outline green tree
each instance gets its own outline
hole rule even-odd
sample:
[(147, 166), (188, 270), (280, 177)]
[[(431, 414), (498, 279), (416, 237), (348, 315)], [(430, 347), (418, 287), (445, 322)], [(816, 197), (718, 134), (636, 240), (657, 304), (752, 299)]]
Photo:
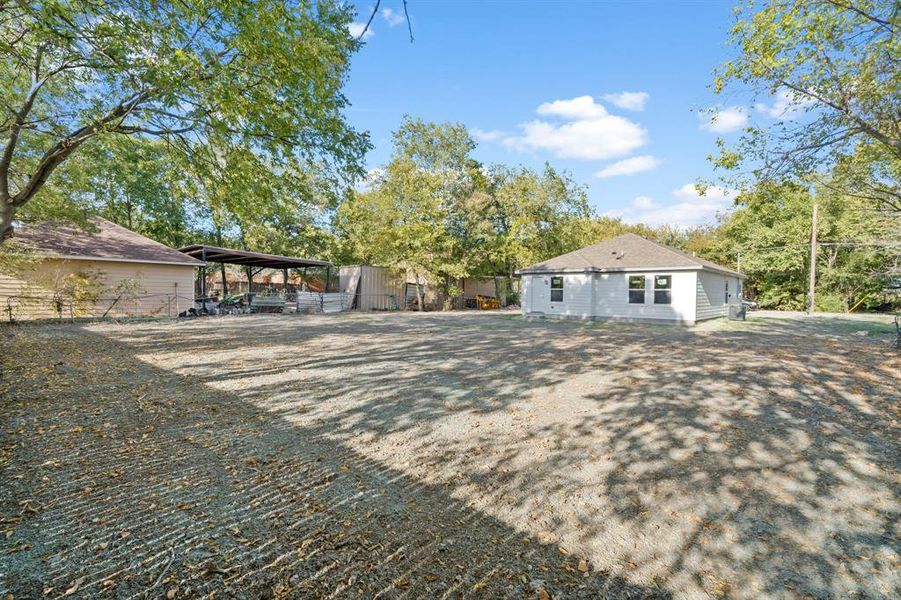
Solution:
[(502, 272), (512, 276), (516, 269), (580, 247), (598, 235), (597, 224), (591, 221), (592, 216), (584, 187), (576, 183), (568, 174), (558, 172), (546, 164), (543, 173), (539, 174), (530, 169), (497, 167), (493, 168), (491, 192), (493, 201), (487, 215), (494, 224), (496, 238), (492, 246), (487, 267), (496, 273)]
[(37, 195), (57, 168), (92, 139), (114, 135), (160, 136), (195, 165), (208, 157), (197, 148), (243, 146), (276, 165), (292, 159), (318, 163), (340, 175), (356, 175), (369, 140), (349, 127), (342, 113), (348, 102), (342, 93), (351, 55), (360, 45), (346, 31), (354, 10), (344, 2), (298, 0), (167, 2), (144, 0), (113, 0), (105, 3), (54, 0), (39, 3), (11, 2), (0, 4), (0, 105), (0, 241), (10, 235), (13, 216)]
[(863, 244), (890, 241), (901, 243), (901, 232), (863, 200), (847, 197), (820, 185), (816, 195), (804, 184), (764, 182), (736, 199), (737, 208), (721, 225), (714, 253), (735, 258), (740, 251), (742, 271), (749, 276), (748, 286), (755, 291), (761, 307), (800, 310), (805, 306), (809, 268), (809, 245), (813, 203), (819, 203), (818, 238), (821, 244), (818, 254), (817, 302), (819, 310), (846, 310), (859, 300), (876, 296), (896, 274), (899, 247), (835, 245), (850, 242)]
[[(441, 201), (441, 178), (436, 174), (419, 168), (410, 160), (404, 157), (397, 157), (387, 166), (383, 177), (373, 185), (373, 189), (363, 193), (353, 192), (348, 200), (340, 207), (337, 221), (352, 255), (359, 257), (363, 262), (401, 269), (414, 276), (415, 280), (438, 281), (442, 275), (462, 276), (452, 259), (454, 241), (446, 228), (447, 212)], [(423, 310), (423, 299), (418, 285), (417, 296), (419, 309)]]
[[(190, 207), (175, 192), (175, 182), (183, 175), (170, 158), (166, 148), (161, 142), (138, 136), (108, 137), (86, 146), (61, 167), (55, 181), (45, 189), (54, 188), (54, 193), (65, 196), (76, 207), (93, 212), (105, 218), (169, 246), (176, 247), (187, 245), (191, 239), (190, 224)], [(28, 207), (37, 207), (47, 200), (45, 193)]]
[[(897, 176), (901, 165), (901, 80), (898, 76), (898, 58), (901, 54), (901, 4), (894, 0), (777, 0), (761, 5), (750, 0), (737, 9), (738, 17), (729, 40), (739, 53), (720, 68), (715, 79), (716, 93), (750, 89), (758, 95), (779, 95), (781, 107), (769, 107), (777, 120), (769, 127), (749, 127), (738, 144), (730, 147), (720, 140), (720, 153), (714, 160), (731, 181), (738, 172), (740, 188), (759, 180), (779, 181), (786, 178), (802, 181), (818, 173), (829, 173), (838, 162), (853, 167), (856, 177), (829, 180), (832, 185), (847, 185), (837, 191), (868, 198), (886, 208), (901, 210)], [(891, 178), (871, 177), (874, 170)]]

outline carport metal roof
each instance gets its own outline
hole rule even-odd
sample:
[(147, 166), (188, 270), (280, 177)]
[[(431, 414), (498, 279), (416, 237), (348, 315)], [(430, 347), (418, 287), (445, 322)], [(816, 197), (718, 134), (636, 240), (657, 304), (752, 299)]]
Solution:
[(283, 269), (313, 267), (331, 267), (331, 263), (327, 261), (267, 254), (205, 245), (191, 245), (178, 249), (184, 254), (205, 262), (215, 262), (263, 268)]

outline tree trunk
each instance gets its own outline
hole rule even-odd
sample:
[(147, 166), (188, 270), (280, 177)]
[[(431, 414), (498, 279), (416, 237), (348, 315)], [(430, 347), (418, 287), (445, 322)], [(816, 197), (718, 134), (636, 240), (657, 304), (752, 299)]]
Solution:
[(9, 202), (0, 202), (0, 245), (14, 234), (12, 224), (14, 214), (13, 211), (13, 207)]
[(448, 274), (444, 274), (444, 281), (443, 290), (444, 300), (442, 304), (442, 311), (447, 311), (452, 300), (449, 291), (450, 286), (449, 279), (450, 279)]
[(222, 295), (224, 297), (228, 295), (228, 288), (226, 274), (226, 268), (224, 263), (220, 263), (221, 278), (223, 289)]
[(419, 282), (420, 280), (418, 273), (414, 272), (418, 309), (420, 313), (424, 311), (423, 302), (423, 296), (422, 289)]

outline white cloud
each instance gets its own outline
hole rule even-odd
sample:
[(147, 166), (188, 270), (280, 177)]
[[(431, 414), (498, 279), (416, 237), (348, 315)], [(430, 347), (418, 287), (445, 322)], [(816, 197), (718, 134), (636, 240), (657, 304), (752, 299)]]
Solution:
[(497, 130), (484, 130), (477, 128), (473, 128), (470, 132), (474, 138), (480, 141), (489, 142), (501, 140), (506, 135), (503, 131)]
[(737, 106), (732, 106), (717, 110), (713, 110), (699, 114), (702, 121), (701, 128), (716, 133), (728, 133), (739, 129), (745, 126), (749, 119), (748, 112), (743, 107)]
[(601, 105), (596, 103), (592, 97), (588, 95), (584, 95), (570, 100), (557, 100), (540, 104), (536, 111), (539, 115), (550, 116), (554, 116), (569, 120), (577, 120), (598, 119), (607, 115), (607, 110)]
[(661, 163), (658, 159), (650, 155), (631, 157), (606, 166), (596, 173), (595, 176), (601, 178), (606, 178), (615, 176), (630, 175), (655, 169)]
[(401, 14), (396, 12), (390, 8), (385, 8), (380, 11), (381, 16), (387, 23), (390, 27), (394, 27), (401, 24), (405, 22), (405, 17)]
[(769, 105), (762, 102), (757, 102), (754, 106), (757, 111), (771, 118), (775, 118), (785, 120), (793, 120), (802, 114), (813, 102), (810, 98), (799, 97), (793, 92), (786, 90), (781, 90), (775, 97), (773, 103)]
[(644, 110), (646, 102), (649, 98), (649, 94), (645, 92), (623, 92), (619, 93), (602, 95), (602, 99), (620, 108), (629, 110), (640, 111)]
[(355, 183), (355, 189), (359, 192), (367, 192), (375, 184), (379, 182), (385, 175), (385, 170), (379, 167), (375, 167), (368, 170), (364, 176)]
[(558, 100), (541, 104), (537, 109), (538, 114), (559, 119), (565, 123), (537, 120), (520, 124), (522, 135), (502, 137), (502, 142), (506, 147), (517, 150), (547, 150), (559, 158), (570, 158), (586, 160), (601, 160), (619, 157), (628, 154), (647, 143), (647, 132), (637, 124), (623, 117), (608, 114), (605, 108), (588, 95), (566, 100)]
[[(351, 36), (355, 38), (359, 38), (362, 33), (363, 35), (362, 40), (368, 39), (373, 36), (374, 32), (372, 28), (366, 29), (366, 22), (352, 22), (347, 27), (349, 32)], [(365, 35), (363, 33), (365, 29)]]
[(664, 205), (646, 196), (639, 196), (634, 199), (625, 208), (606, 211), (605, 216), (618, 217), (629, 223), (643, 223), (653, 226), (666, 224), (678, 227), (686, 227), (714, 222), (717, 214), (728, 211), (736, 194), (735, 191), (715, 186), (708, 187), (704, 195), (700, 195), (694, 184), (688, 183), (672, 191), (672, 196), (677, 200), (674, 204)]
[(656, 209), (659, 205), (651, 198), (647, 196), (637, 196), (632, 202), (632, 206), (637, 209), (644, 210)]

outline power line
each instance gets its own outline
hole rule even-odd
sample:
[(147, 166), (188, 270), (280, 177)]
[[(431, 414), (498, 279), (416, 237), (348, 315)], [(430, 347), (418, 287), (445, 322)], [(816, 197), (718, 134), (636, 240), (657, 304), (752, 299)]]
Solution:
[[(817, 242), (817, 246), (846, 247), (884, 247), (886, 248), (901, 247), (901, 242), (881, 242)], [(808, 243), (800, 243), (798, 244), (789, 244), (778, 246), (756, 248), (752, 247), (740, 249), (736, 252), (766, 251), (779, 250), (790, 248), (806, 248), (811, 245)]]

